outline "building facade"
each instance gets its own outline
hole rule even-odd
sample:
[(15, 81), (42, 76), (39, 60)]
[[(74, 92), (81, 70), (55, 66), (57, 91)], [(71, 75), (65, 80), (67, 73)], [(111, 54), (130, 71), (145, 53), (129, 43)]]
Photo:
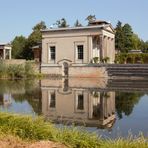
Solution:
[(10, 44), (0, 44), (0, 59), (4, 59), (3, 60), (7, 59), (11, 59), (11, 54), (12, 48)]
[[(94, 73), (94, 69), (90, 69), (88, 74), (88, 67), (86, 70), (84, 67), (91, 63), (100, 63), (104, 60), (107, 59), (109, 64), (110, 63), (114, 63), (115, 55), (115, 38), (114, 31), (111, 25), (112, 24), (106, 23), (99, 24), (101, 23), (93, 25), (92, 23), (90, 26), (85, 27), (63, 28), (52, 29), (44, 30), (42, 32), (42, 43), (41, 64), (41, 72), (45, 74), (56, 74), (64, 76), (76, 76), (76, 74), (82, 70), (85, 74), (89, 76)], [(82, 75), (81, 74), (81, 73), (77, 75), (78, 76)], [(83, 70), (81, 69), (83, 66)]]

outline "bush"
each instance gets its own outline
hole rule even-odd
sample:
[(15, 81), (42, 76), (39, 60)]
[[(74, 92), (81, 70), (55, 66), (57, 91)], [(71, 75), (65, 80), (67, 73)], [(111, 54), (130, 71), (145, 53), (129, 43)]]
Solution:
[(31, 77), (35, 74), (33, 68), (33, 64), (30, 62), (26, 62), (25, 67), (25, 73), (26, 77)]
[(127, 63), (136, 64), (134, 63), (148, 64), (148, 54), (146, 53), (137, 54), (133, 53), (135, 54), (129, 53), (119, 53), (121, 54), (117, 54), (115, 58), (115, 63), (123, 64)]
[(23, 65), (9, 65), (8, 68), (8, 73), (9, 77), (14, 78), (24, 78), (25, 76), (25, 69)]
[(2, 61), (0, 61), (0, 78), (13, 78), (11, 79), (18, 78), (29, 78), (35, 76), (35, 74), (33, 66), (32, 66), (33, 64), (29, 62), (28, 63), (27, 61), (25, 65), (19, 64), (13, 64), (7, 65)]
[(7, 73), (7, 67), (3, 61), (0, 61), (0, 78), (5, 77), (6, 77)]

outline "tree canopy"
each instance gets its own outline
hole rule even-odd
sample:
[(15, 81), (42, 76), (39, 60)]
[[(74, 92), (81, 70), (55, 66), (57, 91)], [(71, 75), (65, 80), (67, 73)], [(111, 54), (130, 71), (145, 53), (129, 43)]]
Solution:
[(66, 19), (64, 18), (61, 19), (56, 21), (56, 25), (58, 26), (58, 28), (70, 27), (69, 26), (67, 23)]
[(11, 45), (12, 43), (12, 57), (14, 58), (18, 58), (19, 59), (23, 58), (23, 51), (26, 45), (27, 41), (27, 39), (23, 36), (16, 36), (12, 42)]
[(77, 19), (74, 25), (74, 27), (82, 27), (82, 25), (79, 21), (78, 19)]
[(88, 21), (88, 26), (89, 24), (89, 23), (95, 21), (96, 20), (96, 16), (95, 15), (91, 15), (91, 14), (87, 16), (85, 20), (86, 20)]
[(136, 50), (144, 50), (142, 51), (147, 52), (148, 50), (148, 42), (145, 42), (139, 38), (139, 36), (135, 33), (134, 32), (131, 26), (127, 23), (123, 25), (122, 22), (118, 21), (118, 22), (115, 29), (116, 32), (115, 37), (115, 46), (116, 50), (117, 50), (121, 52), (128, 52), (128, 51), (133, 49)]
[(41, 30), (43, 29), (47, 29), (46, 28), (45, 22), (41, 21), (32, 28), (33, 31), (32, 32), (28, 37), (29, 38), (26, 38), (22, 36), (18, 37), (14, 37), (16, 38), (12, 41), (13, 50), (12, 48), (13, 53), (12, 51), (12, 56), (15, 58), (29, 59), (33, 59), (33, 55), (32, 46), (36, 45), (41, 42), (42, 38)]

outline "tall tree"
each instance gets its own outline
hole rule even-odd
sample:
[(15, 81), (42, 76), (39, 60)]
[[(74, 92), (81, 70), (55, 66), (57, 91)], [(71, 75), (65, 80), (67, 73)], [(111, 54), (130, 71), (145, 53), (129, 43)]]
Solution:
[(64, 18), (61, 19), (56, 21), (56, 26), (57, 24), (58, 28), (62, 28), (69, 27), (69, 25), (67, 23), (66, 19)]
[(122, 28), (122, 24), (119, 20), (118, 22), (115, 29), (116, 32), (115, 37), (115, 44), (116, 50), (123, 52), (124, 52), (124, 34)]
[(46, 28), (45, 22), (41, 21), (41, 22), (35, 25), (32, 30), (33, 30), (31, 34), (29, 35), (25, 49), (23, 53), (23, 55), (25, 58), (26, 59), (33, 59), (33, 55), (32, 46), (36, 45), (41, 42), (42, 38), (41, 30), (43, 29), (47, 29)]
[(78, 21), (80, 20), (76, 20), (75, 24), (73, 25), (76, 27), (82, 27), (82, 24)]
[(141, 42), (137, 34), (134, 33), (132, 37), (132, 45), (133, 49), (140, 50), (140, 46)]
[(12, 43), (12, 57), (16, 59), (17, 57), (17, 59), (21, 59), (25, 57), (23, 57), (23, 52), (25, 48), (27, 41), (27, 39), (23, 36), (16, 36), (12, 42), (11, 45)]
[(88, 15), (85, 20), (86, 20), (88, 21), (88, 26), (89, 24), (89, 23), (95, 21), (96, 20), (96, 16), (94, 15)]
[(133, 35), (132, 27), (128, 24), (125, 24), (122, 29), (124, 36), (124, 49), (126, 52), (132, 49), (133, 49), (133, 41), (132, 43), (133, 39), (132, 41)]

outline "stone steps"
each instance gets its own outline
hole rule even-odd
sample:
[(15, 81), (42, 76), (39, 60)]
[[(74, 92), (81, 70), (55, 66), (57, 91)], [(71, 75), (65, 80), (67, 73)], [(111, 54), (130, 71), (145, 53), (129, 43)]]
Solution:
[(116, 91), (120, 90), (125, 91), (146, 91), (144, 92), (148, 91), (148, 79), (140, 79), (142, 80), (138, 79), (133, 80), (119, 79), (111, 79), (113, 80), (108, 80), (107, 88), (111, 90), (115, 90)]
[(148, 64), (124, 64), (126, 65), (120, 64), (108, 64), (110, 65), (106, 65), (106, 69), (108, 73), (109, 76), (112, 77), (147, 77), (148, 79)]

